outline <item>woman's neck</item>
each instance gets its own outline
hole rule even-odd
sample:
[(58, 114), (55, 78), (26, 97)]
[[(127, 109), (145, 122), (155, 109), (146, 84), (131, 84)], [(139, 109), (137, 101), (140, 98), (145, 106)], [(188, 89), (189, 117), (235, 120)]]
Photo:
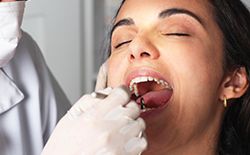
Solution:
[(220, 129), (221, 127), (222, 117), (218, 117), (215, 119), (206, 127), (198, 131), (192, 132), (191, 133), (176, 131), (176, 132), (178, 136), (171, 137), (170, 135), (174, 133), (167, 133), (162, 131), (160, 137), (155, 134), (151, 135), (149, 135), (151, 132), (148, 133), (148, 144), (149, 142), (148, 149), (141, 155), (202, 155), (216, 155), (217, 153), (217, 146), (219, 138)]
[(217, 139), (212, 139), (208, 140), (208, 138), (204, 138), (206, 139), (194, 140), (190, 141), (187, 143), (183, 144), (179, 144), (178, 146), (170, 148), (167, 146), (161, 145), (155, 146), (157, 145), (150, 145), (149, 143), (149, 148), (141, 155), (216, 155), (217, 149), (217, 142), (216, 144)]

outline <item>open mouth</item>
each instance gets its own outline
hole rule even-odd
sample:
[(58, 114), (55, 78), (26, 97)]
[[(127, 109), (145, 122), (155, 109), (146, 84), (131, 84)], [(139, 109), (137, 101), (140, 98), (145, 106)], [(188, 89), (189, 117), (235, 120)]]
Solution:
[(130, 81), (129, 86), (130, 90), (132, 93), (131, 99), (136, 101), (140, 106), (142, 110), (142, 112), (152, 111), (152, 110), (160, 108), (167, 104), (171, 97), (173, 92), (172, 88), (168, 82), (164, 80), (149, 76), (142, 76), (134, 78)]

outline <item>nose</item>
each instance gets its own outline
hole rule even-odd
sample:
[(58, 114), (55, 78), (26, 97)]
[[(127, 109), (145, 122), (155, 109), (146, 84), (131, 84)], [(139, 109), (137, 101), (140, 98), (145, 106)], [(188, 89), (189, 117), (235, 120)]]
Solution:
[(160, 54), (156, 47), (154, 45), (150, 40), (146, 38), (141, 36), (142, 37), (137, 37), (133, 39), (129, 45), (129, 60), (131, 61), (145, 59), (156, 59), (158, 58)]

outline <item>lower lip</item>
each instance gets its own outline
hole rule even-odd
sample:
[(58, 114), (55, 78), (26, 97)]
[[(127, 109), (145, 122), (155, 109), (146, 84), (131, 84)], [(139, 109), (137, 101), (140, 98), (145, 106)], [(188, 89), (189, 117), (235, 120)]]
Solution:
[(167, 103), (162, 106), (158, 108), (153, 109), (143, 112), (141, 112), (140, 117), (145, 118), (145, 119), (149, 117), (153, 117), (154, 115), (158, 115), (162, 112), (163, 112), (166, 107), (167, 109), (167, 107), (169, 103)]

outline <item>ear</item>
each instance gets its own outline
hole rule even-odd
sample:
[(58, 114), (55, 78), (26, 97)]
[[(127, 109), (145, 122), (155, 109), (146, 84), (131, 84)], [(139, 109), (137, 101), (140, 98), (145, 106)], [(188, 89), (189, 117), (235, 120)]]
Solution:
[(223, 100), (226, 96), (226, 100), (227, 99), (239, 98), (240, 97), (245, 93), (249, 86), (249, 82), (247, 77), (247, 73), (245, 67), (241, 67), (234, 70), (234, 71), (229, 73), (229, 75), (227, 75), (222, 83), (221, 88), (222, 92), (221, 90), (220, 99)]

